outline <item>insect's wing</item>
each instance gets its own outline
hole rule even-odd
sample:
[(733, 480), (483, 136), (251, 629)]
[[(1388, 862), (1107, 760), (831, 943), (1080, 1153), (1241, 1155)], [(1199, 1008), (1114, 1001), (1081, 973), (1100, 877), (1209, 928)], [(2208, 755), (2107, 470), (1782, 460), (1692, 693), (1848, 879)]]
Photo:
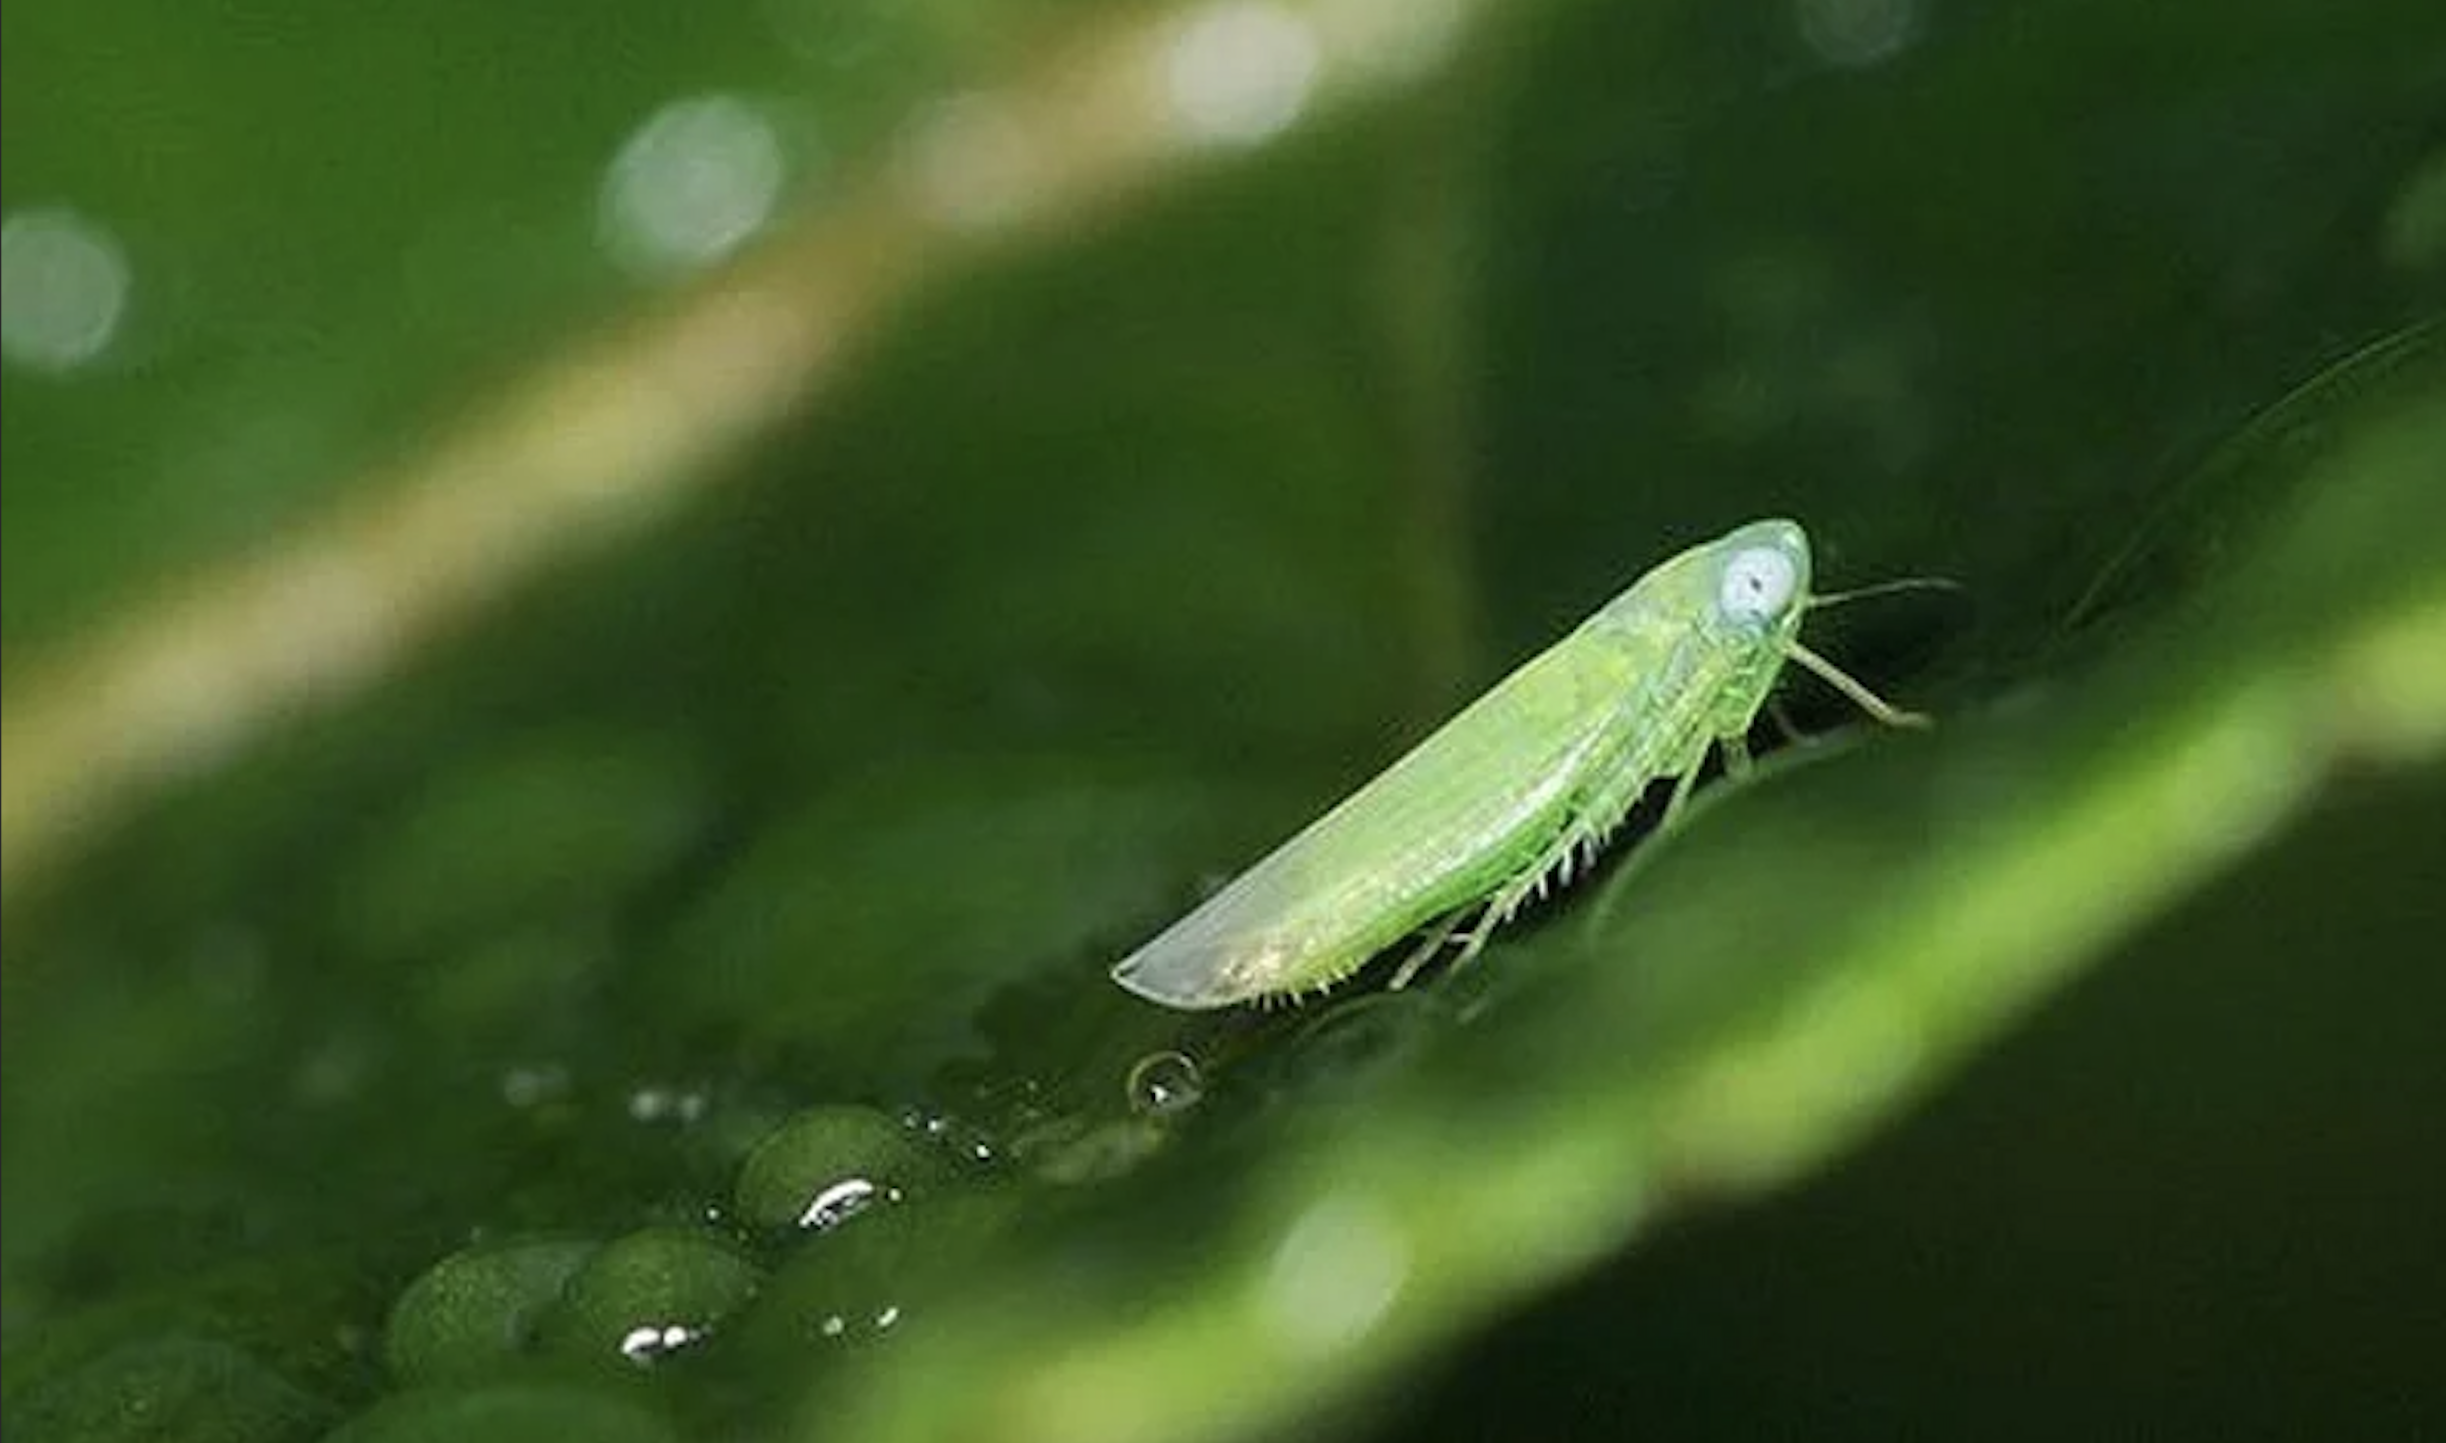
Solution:
[(1209, 1008), (1332, 982), (1408, 932), (1485, 892), (1521, 861), (1522, 839), (1540, 837), (1568, 802), (1585, 765), (1622, 723), (1622, 702), (1671, 639), (1661, 620), (1617, 602), (1605, 615), (1522, 666), (1388, 769), (1113, 969), (1116, 982), (1151, 1000), (1181, 1008)]

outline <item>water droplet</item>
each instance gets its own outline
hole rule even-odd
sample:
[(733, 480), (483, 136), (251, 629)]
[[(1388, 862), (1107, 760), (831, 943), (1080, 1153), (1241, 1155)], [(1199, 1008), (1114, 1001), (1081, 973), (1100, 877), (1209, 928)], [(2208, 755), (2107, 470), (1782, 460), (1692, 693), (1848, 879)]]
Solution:
[(578, 1360), (620, 1355), (632, 1362), (646, 1362), (693, 1343), (745, 1306), (761, 1287), (765, 1272), (724, 1236), (697, 1228), (653, 1225), (609, 1241), (590, 1254), (533, 1322), (534, 1347), (543, 1355)]
[(825, 1106), (805, 1110), (765, 1135), (750, 1152), (742, 1166), (734, 1192), (738, 1219), (750, 1228), (823, 1230), (835, 1227), (875, 1203), (898, 1203), (908, 1190), (923, 1195), (931, 1183), (950, 1177), (953, 1164), (912, 1133), (913, 1123), (893, 1119), (868, 1107)]
[[(549, 1313), (601, 1244), (584, 1236), (492, 1238), (490, 1230), (479, 1228), (468, 1246), (433, 1264), (403, 1290), (384, 1324), (380, 1356), (391, 1377), (405, 1386), (452, 1382), (487, 1374), (527, 1353), (539, 1321)], [(608, 1340), (618, 1342), (635, 1318), (625, 1318)]]
[(1272, 138), (1297, 120), (1309, 101), (1320, 69), (1319, 45), (1305, 18), (1263, 0), (1224, 0), (1189, 14), (1171, 36), (1162, 60), (1163, 89), (1177, 126), (1187, 139), (1201, 144), (1250, 145)]
[(1180, 1115), (1195, 1107), (1204, 1098), (1204, 1080), (1194, 1060), (1182, 1052), (1167, 1050), (1145, 1056), (1133, 1067), (1124, 1087), (1130, 1106), (1143, 1116), (1160, 1119)]
[(626, 141), (605, 175), (598, 206), (604, 240), (618, 260), (639, 273), (658, 275), (694, 269), (724, 256), (767, 223), (780, 197), (787, 167), (780, 139), (760, 108), (736, 96), (713, 94), (675, 100), (654, 113)]
[(645, 1324), (633, 1328), (623, 1336), (619, 1344), (619, 1352), (632, 1363), (642, 1367), (651, 1367), (661, 1359), (694, 1343), (703, 1336), (702, 1332), (677, 1323), (659, 1325)]
[(898, 1113), (904, 1127), (918, 1134), (941, 1152), (971, 1164), (989, 1165), (999, 1160), (1002, 1149), (992, 1136), (976, 1126), (950, 1114), (931, 1112), (911, 1106)]
[(818, 1192), (808, 1203), (797, 1219), (799, 1228), (811, 1231), (826, 1231), (839, 1226), (877, 1201), (880, 1192), (873, 1182), (863, 1177), (850, 1177), (834, 1183)]
[(122, 322), (131, 284), (130, 268), (118, 239), (98, 223), (67, 207), (45, 207), (17, 212), (0, 224), (0, 348), (11, 362), (44, 371), (69, 372), (98, 358), (108, 349)]

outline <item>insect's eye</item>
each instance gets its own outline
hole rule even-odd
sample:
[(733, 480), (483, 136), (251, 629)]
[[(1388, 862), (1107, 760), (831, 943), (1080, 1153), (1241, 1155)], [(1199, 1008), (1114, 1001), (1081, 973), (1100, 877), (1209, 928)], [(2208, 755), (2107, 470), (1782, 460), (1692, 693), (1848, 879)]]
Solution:
[(1763, 621), (1779, 616), (1791, 602), (1797, 583), (1797, 570), (1793, 559), (1783, 550), (1771, 547), (1751, 547), (1735, 553), (1726, 564), (1720, 579), (1719, 607), (1730, 620), (1745, 622)]

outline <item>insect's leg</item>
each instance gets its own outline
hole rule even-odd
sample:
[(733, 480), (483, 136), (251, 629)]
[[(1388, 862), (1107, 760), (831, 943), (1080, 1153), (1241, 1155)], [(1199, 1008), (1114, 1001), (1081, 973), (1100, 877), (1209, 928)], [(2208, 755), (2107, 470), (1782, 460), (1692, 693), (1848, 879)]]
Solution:
[(1702, 740), (1696, 752), (1679, 772), (1663, 815), (1657, 825), (1656, 832), (1662, 834), (1673, 827), (1695, 785), (1706, 758), (1709, 742)]
[(1727, 773), (1736, 778), (1745, 776), (1753, 765), (1745, 734), (1727, 734), (1718, 740), (1725, 754)]
[(1595, 832), (1587, 827), (1581, 823), (1566, 828), (1552, 845), (1490, 895), (1471, 930), (1467, 933), (1451, 968), (1456, 971), (1476, 957), (1490, 936), (1538, 891), (1541, 880), (1558, 871)]
[(1492, 933), (1527, 896), (1529, 888), (1543, 869), (1534, 868), (1498, 890), (1486, 903), (1478, 915), (1478, 922), (1465, 936), (1450, 969), (1456, 971), (1475, 959)]
[[(1496, 928), (1504, 924), (1538, 889), (1540, 881), (1560, 872), (1578, 851), (1599, 845), (1659, 773), (1627, 771), (1596, 788), (1556, 839), (1529, 864), (1491, 893), (1474, 926), (1466, 933), (1452, 967), (1454, 971), (1474, 959)], [(1714, 738), (1700, 736), (1678, 770), (1676, 784), (1657, 831), (1669, 828), (1694, 786)]]
[(1800, 744), (1808, 739), (1793, 721), (1789, 711), (1776, 696), (1771, 695), (1766, 699), (1765, 708), (1769, 716), (1787, 744)]
[(1933, 724), (1926, 715), (1900, 708), (1886, 701), (1857, 680), (1803, 644), (1795, 637), (1784, 641), (1786, 654), (1860, 707), (1876, 720), (1889, 726), (1925, 728)]
[(1394, 974), (1389, 984), (1389, 990), (1399, 990), (1405, 987), (1415, 976), (1446, 944), (1470, 909), (1464, 906), (1454, 910), (1428, 927), (1422, 941), (1407, 955)]

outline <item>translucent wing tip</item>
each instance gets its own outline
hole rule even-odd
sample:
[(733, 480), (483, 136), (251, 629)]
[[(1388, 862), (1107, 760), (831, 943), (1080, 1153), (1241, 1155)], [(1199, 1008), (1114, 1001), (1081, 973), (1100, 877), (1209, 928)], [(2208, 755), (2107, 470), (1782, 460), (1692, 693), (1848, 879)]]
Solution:
[(1179, 1010), (1208, 1010), (1227, 1006), (1244, 999), (1226, 990), (1215, 966), (1197, 957), (1151, 944), (1116, 964), (1109, 973), (1113, 981), (1125, 990), (1148, 1001)]

